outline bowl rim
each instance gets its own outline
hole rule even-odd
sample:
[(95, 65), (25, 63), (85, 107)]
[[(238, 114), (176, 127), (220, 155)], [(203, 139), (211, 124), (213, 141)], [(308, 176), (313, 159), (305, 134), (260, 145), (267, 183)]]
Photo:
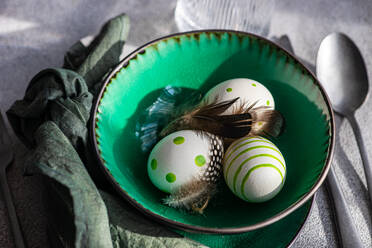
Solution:
[[(175, 33), (158, 38), (148, 42), (133, 51), (120, 61), (108, 75), (105, 79), (97, 96), (92, 111), (91, 129), (90, 134), (96, 158), (107, 179), (118, 193), (132, 205), (137, 209), (148, 217), (153, 218), (158, 222), (172, 227), (190, 232), (216, 234), (236, 234), (255, 230), (271, 224), (287, 216), (300, 207), (311, 198), (323, 183), (327, 175), (330, 168), (334, 152), (335, 140), (335, 126), (334, 113), (329, 98), (321, 84), (313, 72), (293, 54), (281, 46), (268, 39), (252, 33), (226, 29), (206, 29), (204, 30), (197, 30)], [(176, 37), (199, 34), (199, 35), (205, 33), (228, 33), (256, 38), (265, 42), (272, 46), (279, 48), (287, 56), (302, 67), (306, 73), (314, 79), (314, 83), (318, 88), (324, 99), (329, 112), (330, 132), (330, 141), (324, 166), (316, 182), (308, 192), (291, 205), (284, 210), (273, 216), (261, 222), (246, 226), (240, 227), (223, 228), (213, 227), (205, 227), (182, 223), (162, 216), (151, 211), (143, 206), (128, 194), (119, 184), (105, 165), (105, 161), (101, 156), (96, 130), (98, 127), (97, 123), (98, 121), (97, 116), (99, 106), (107, 87), (116, 74), (128, 66), (130, 60), (136, 58), (137, 54), (141, 54), (149, 47), (161, 41)]]

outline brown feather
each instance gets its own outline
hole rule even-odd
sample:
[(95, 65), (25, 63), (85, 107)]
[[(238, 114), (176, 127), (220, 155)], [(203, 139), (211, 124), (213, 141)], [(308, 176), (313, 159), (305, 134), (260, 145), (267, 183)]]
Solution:
[[(160, 136), (163, 137), (173, 132), (180, 130), (199, 130), (208, 132), (222, 137), (226, 139), (236, 139), (250, 134), (259, 135), (270, 135), (275, 137), (279, 135), (282, 129), (283, 123), (283, 119), (279, 112), (271, 109), (267, 106), (254, 108), (257, 103), (256, 101), (252, 104), (243, 103), (233, 105), (238, 101), (239, 98), (220, 102), (217, 97), (212, 103), (208, 104), (203, 102), (193, 109), (181, 113), (161, 131)], [(224, 114), (225, 111), (231, 107), (233, 107), (233, 114)]]
[(226, 111), (229, 108), (237, 101), (238, 101), (239, 97), (238, 97), (231, 100), (223, 101), (221, 103), (217, 97), (212, 103), (208, 104), (206, 102), (202, 102), (202, 103), (198, 109), (195, 109), (196, 113), (200, 115), (209, 115), (211, 116), (215, 115), (219, 115)]
[(279, 136), (283, 130), (284, 126), (284, 119), (280, 112), (275, 110), (260, 108), (256, 109), (252, 112), (252, 117), (254, 120), (252, 124), (252, 128), (250, 134), (251, 135), (263, 135), (275, 137)]
[(188, 112), (187, 111), (179, 117), (174, 120), (164, 128), (160, 134), (163, 137), (173, 132), (180, 130), (186, 130), (186, 129), (206, 131), (219, 136), (226, 137), (231, 136), (235, 138), (241, 137), (249, 133), (250, 129), (249, 125), (247, 125), (243, 128), (237, 125), (240, 121), (250, 119), (250, 115), (247, 113), (242, 113), (242, 115), (222, 115), (225, 111), (233, 105), (239, 98), (236, 98), (228, 101), (216, 102), (215, 101), (209, 104), (204, 103), (204, 102), (195, 108)]

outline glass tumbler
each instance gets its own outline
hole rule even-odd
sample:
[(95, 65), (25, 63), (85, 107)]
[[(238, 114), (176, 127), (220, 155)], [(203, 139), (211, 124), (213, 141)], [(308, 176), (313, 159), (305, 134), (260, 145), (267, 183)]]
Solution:
[(228, 29), (251, 32), (263, 36), (267, 37), (269, 33), (271, 17), (274, 11), (276, 0), (178, 0), (175, 12), (175, 20), (178, 28), (181, 32), (200, 29)]

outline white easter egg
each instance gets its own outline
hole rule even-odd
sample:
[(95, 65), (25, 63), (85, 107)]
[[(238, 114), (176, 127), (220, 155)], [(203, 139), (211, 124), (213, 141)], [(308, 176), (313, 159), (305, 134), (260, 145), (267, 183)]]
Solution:
[(245, 103), (250, 104), (256, 103), (254, 107), (266, 106), (271, 107), (269, 108), (274, 109), (275, 105), (274, 100), (269, 90), (265, 86), (258, 82), (254, 80), (245, 78), (235, 78), (223, 82), (217, 85), (208, 91), (204, 98), (207, 103), (212, 103), (216, 98), (219, 101), (224, 101), (231, 100), (235, 98), (239, 97), (239, 100), (233, 104), (230, 108), (225, 111), (224, 114), (231, 114), (234, 108), (238, 107)]
[(235, 195), (244, 200), (250, 202), (263, 202), (271, 199), (280, 192), (284, 184), (286, 177), (286, 169), (285, 160), (279, 149), (270, 141), (262, 137), (244, 137), (237, 140), (231, 144), (224, 155), (223, 166), (223, 172), (225, 180), (228, 186)]
[(161, 140), (157, 143), (151, 152), (148, 161), (147, 169), (150, 180), (156, 187), (165, 192), (169, 193), (173, 192), (186, 183), (190, 182), (194, 178), (201, 178), (207, 181), (216, 181), (220, 173), (223, 154), (223, 147), (222, 140), (216, 136), (205, 132), (203, 134), (190, 130), (184, 130), (172, 133)]

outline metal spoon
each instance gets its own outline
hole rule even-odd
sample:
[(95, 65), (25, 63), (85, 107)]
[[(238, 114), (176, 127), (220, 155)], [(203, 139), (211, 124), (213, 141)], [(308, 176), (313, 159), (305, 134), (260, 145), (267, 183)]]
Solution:
[[(368, 187), (370, 199), (372, 199), (372, 172), (364, 146), (360, 130), (355, 118), (354, 112), (365, 101), (368, 91), (368, 81), (366, 68), (362, 57), (357, 47), (346, 35), (339, 33), (334, 33), (327, 36), (322, 42), (319, 49), (317, 57), (317, 77), (321, 82), (329, 96), (334, 109), (339, 114), (346, 117), (349, 121), (353, 129), (361, 155)], [(348, 208), (332, 166), (327, 177), (327, 182), (334, 202), (335, 212), (338, 223), (337, 227), (344, 247), (363, 247), (361, 240), (353, 222)]]
[(339, 33), (333, 33), (324, 39), (319, 49), (317, 60), (317, 74), (330, 98), (335, 111), (348, 119), (352, 127), (360, 151), (366, 177), (370, 200), (372, 200), (372, 168), (368, 160), (367, 154), (360, 129), (355, 117), (355, 112), (363, 103), (367, 96), (369, 87), (367, 73), (364, 61), (357, 47), (346, 35)]

